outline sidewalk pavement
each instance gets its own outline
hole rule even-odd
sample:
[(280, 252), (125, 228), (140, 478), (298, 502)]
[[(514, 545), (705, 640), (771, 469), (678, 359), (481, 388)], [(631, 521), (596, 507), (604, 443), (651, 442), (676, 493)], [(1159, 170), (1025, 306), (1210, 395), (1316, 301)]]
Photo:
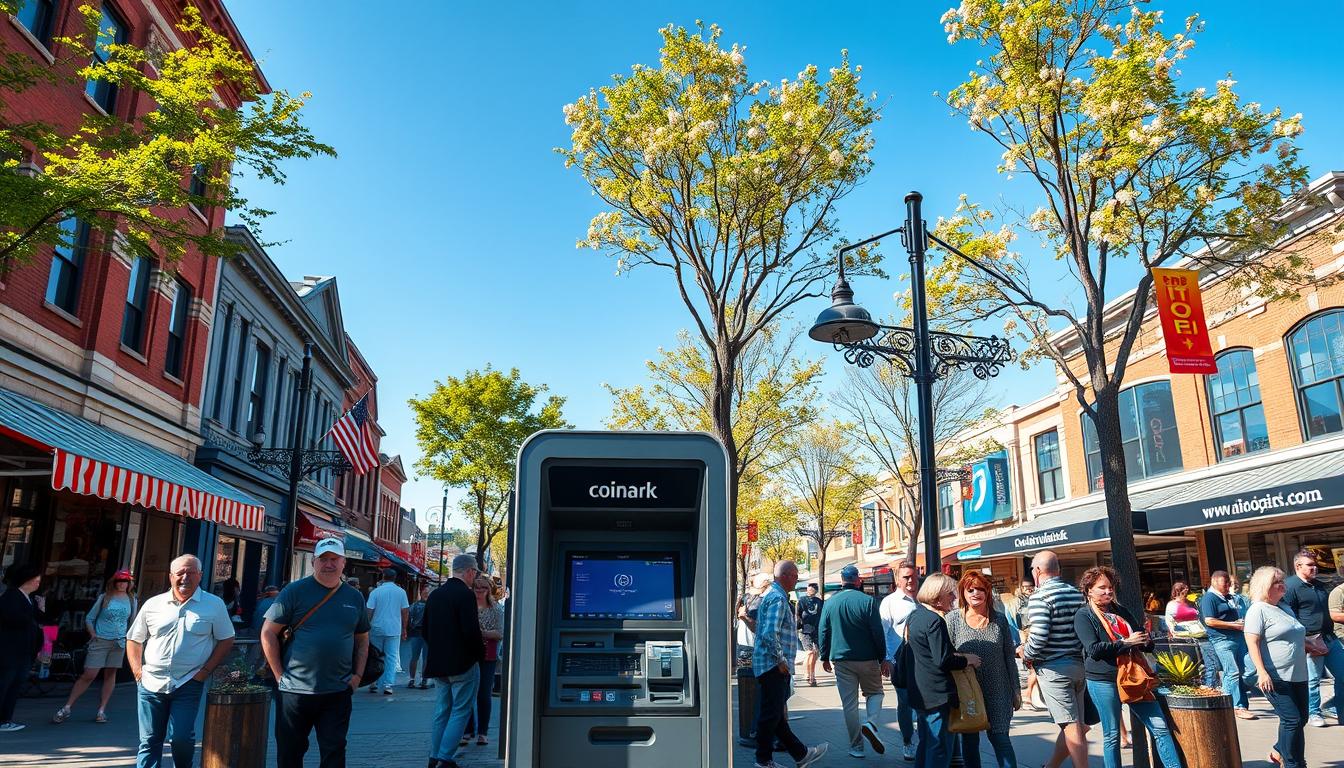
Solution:
[[(89, 691), (77, 706), (71, 719), (58, 727), (48, 721), (69, 691), (64, 686), (45, 698), (21, 698), (16, 717), (30, 727), (20, 732), (0, 735), (0, 768), (128, 768), (133, 766), (137, 740), (134, 684), (118, 686), (108, 710), (109, 724), (93, 724), (97, 690)], [(418, 768), (425, 765), (436, 691), (397, 688), (394, 696), (356, 691), (348, 742), (347, 764), (352, 768)], [(790, 701), (791, 727), (806, 744), (829, 741), (832, 749), (818, 768), (840, 767), (859, 768), (910, 766), (900, 759), (900, 737), (895, 722), (895, 699), (891, 693), (886, 694), (881, 735), (888, 748), (883, 757), (869, 752), (865, 761), (848, 757), (844, 726), (833, 676), (818, 672), (819, 687), (799, 687)], [(1012, 736), (1020, 767), (1037, 768), (1048, 758), (1057, 731), (1044, 712), (1022, 711), (1015, 717)], [(1267, 760), (1268, 747), (1276, 738), (1277, 721), (1263, 698), (1252, 698), (1252, 709), (1262, 717), (1255, 721), (1236, 721), (1245, 768), (1273, 768)], [(1327, 728), (1306, 728), (1306, 755), (1312, 768), (1344, 768), (1344, 726), (1334, 725)], [(466, 746), (458, 763), (465, 768), (503, 768), (497, 756), (498, 698), (489, 746)], [(736, 711), (732, 736), (734, 768), (753, 768), (753, 749), (737, 746)], [(1096, 731), (1091, 738), (1090, 764), (1101, 766), (1100, 737)], [(982, 738), (983, 765), (994, 766), (991, 748)], [(315, 741), (305, 760), (305, 766), (318, 766)], [(1124, 765), (1133, 765), (1132, 751), (1123, 754)], [(174, 765), (166, 749), (163, 766)], [(268, 755), (267, 765), (274, 765), (273, 755)], [(793, 765), (786, 757), (781, 764)]]

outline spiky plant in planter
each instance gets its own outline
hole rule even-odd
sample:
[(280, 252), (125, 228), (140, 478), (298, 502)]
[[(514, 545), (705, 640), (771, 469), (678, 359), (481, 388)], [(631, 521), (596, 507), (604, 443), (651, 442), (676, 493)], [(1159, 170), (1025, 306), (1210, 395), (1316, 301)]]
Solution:
[(1211, 696), (1222, 695), (1222, 690), (1203, 685), (1204, 666), (1201, 660), (1194, 654), (1179, 650), (1158, 652), (1156, 656), (1158, 667), (1157, 674), (1160, 682), (1173, 694), (1187, 696)]

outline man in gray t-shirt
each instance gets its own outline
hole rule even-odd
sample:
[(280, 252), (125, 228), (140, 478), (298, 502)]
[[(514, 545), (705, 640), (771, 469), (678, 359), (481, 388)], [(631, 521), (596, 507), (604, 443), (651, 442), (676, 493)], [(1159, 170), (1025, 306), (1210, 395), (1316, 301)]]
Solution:
[[(342, 574), (345, 562), (343, 542), (330, 537), (315, 544), (314, 575), (288, 584), (267, 610), (261, 636), (264, 655), (279, 688), (275, 719), (278, 768), (301, 768), (310, 732), (315, 730), (322, 765), (343, 765), (351, 708), (351, 692), (359, 686), (367, 656), (369, 624), (365, 602), (359, 591), (343, 583)], [(289, 645), (281, 650), (281, 632), (288, 626), (298, 626)]]

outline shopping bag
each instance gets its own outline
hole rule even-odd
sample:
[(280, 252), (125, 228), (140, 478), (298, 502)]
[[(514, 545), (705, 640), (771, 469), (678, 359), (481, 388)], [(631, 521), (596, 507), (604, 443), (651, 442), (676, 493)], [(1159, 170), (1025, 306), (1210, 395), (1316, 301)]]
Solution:
[(952, 711), (949, 722), (949, 730), (954, 733), (970, 733), (988, 730), (989, 724), (984, 696), (974, 670), (967, 668), (953, 671), (951, 674), (957, 689), (958, 704)]

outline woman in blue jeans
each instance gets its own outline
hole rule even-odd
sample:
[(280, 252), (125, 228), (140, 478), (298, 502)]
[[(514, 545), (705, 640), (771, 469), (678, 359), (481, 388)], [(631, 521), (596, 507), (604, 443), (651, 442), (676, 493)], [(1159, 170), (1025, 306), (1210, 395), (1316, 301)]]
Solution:
[(980, 666), (981, 659), (973, 653), (960, 654), (955, 652), (943, 615), (952, 608), (957, 584), (951, 577), (938, 573), (928, 577), (916, 595), (920, 605), (911, 613), (906, 626), (906, 642), (910, 648), (912, 667), (908, 672), (907, 691), (918, 718), (919, 739), (913, 768), (948, 768), (952, 758), (953, 735), (949, 728), (949, 717), (952, 708), (958, 704), (957, 692), (951, 673), (956, 670)]
[(478, 574), (473, 586), (482, 636), (485, 644), (484, 658), (479, 664), (480, 676), (476, 706), (469, 719), (460, 744), (465, 747), (474, 733), (477, 745), (489, 744), (487, 733), (490, 725), (494, 676), (499, 659), (499, 648), (503, 633), (503, 609), (495, 600), (493, 593), (494, 588), (493, 581), (487, 576)]
[(1279, 718), (1278, 740), (1269, 753), (1269, 761), (1287, 768), (1306, 768), (1304, 727), (1308, 714), (1308, 663), (1305, 646), (1306, 630), (1282, 601), (1286, 592), (1283, 571), (1271, 566), (1261, 566), (1252, 576), (1249, 590), (1252, 603), (1245, 620), (1244, 634), (1248, 647), (1248, 656), (1255, 668), (1258, 686), (1269, 700)]
[[(1121, 768), (1121, 700), (1117, 684), (1118, 660), (1151, 648), (1151, 639), (1145, 630), (1124, 607), (1115, 602), (1117, 573), (1109, 567), (1099, 566), (1085, 571), (1079, 583), (1087, 601), (1075, 616), (1074, 627), (1084, 651), (1086, 687), (1099, 712), (1103, 731), (1103, 756), (1105, 768)], [(1152, 735), (1162, 762), (1167, 768), (1178, 768), (1182, 766), (1178, 750), (1160, 707), (1150, 692), (1144, 701), (1128, 702), (1131, 710)]]

